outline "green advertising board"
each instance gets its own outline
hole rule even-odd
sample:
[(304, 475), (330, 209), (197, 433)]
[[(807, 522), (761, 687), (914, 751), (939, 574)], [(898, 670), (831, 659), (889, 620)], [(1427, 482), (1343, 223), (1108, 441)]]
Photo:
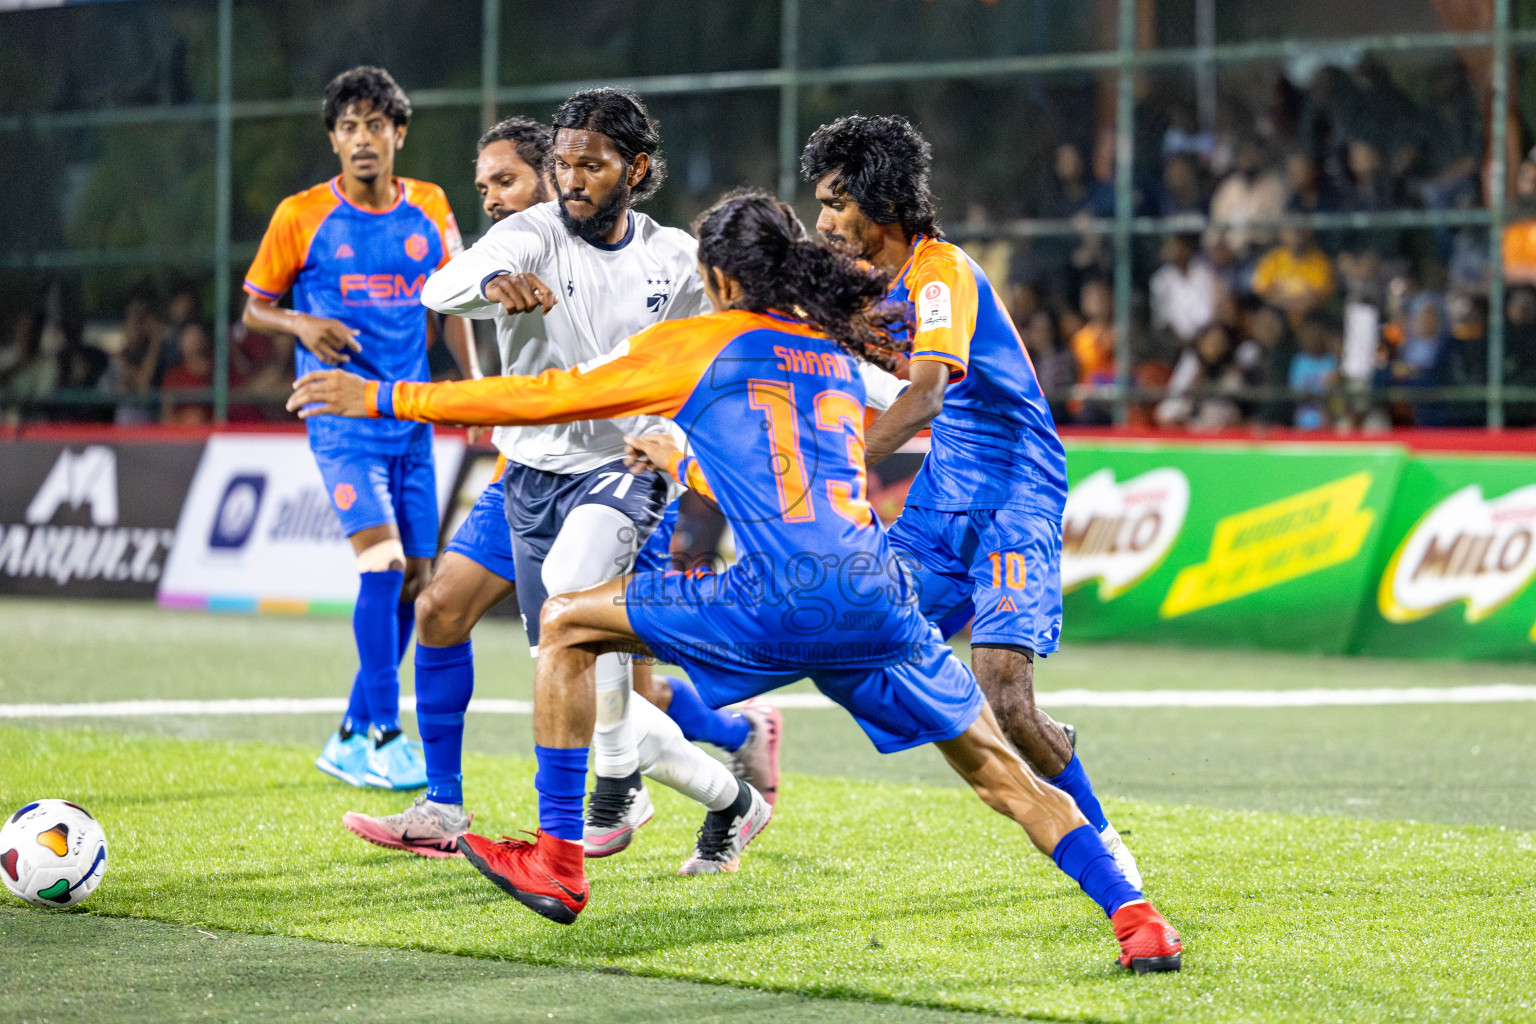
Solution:
[(1536, 543), (1536, 459), (1460, 455), (1412, 457), (1405, 467), (1364, 594), (1353, 652), (1383, 656), (1525, 659), (1536, 657)]
[(1108, 639), (1342, 653), (1350, 647), (1382, 533), (1406, 458), (1401, 448), (1380, 446), (1203, 444), (1177, 445), (1073, 442), (1068, 444), (1069, 499), (1063, 523), (1064, 640)]

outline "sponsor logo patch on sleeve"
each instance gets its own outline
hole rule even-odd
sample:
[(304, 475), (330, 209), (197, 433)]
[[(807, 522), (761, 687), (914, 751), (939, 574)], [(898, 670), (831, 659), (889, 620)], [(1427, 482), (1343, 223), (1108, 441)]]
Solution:
[(934, 281), (927, 284), (922, 288), (917, 303), (918, 330), (923, 331), (952, 327), (951, 295), (949, 287), (941, 282)]

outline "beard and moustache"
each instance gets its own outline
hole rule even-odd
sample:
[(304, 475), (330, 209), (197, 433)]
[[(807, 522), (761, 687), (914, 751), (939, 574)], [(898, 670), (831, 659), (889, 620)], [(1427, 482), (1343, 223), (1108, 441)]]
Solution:
[(627, 214), (631, 191), (627, 181), (622, 178), (608, 198), (600, 204), (595, 204), (594, 213), (584, 218), (577, 218), (571, 215), (566, 204), (572, 196), (561, 189), (559, 193), (557, 207), (559, 219), (570, 234), (591, 244), (608, 244), (605, 237), (623, 215)]

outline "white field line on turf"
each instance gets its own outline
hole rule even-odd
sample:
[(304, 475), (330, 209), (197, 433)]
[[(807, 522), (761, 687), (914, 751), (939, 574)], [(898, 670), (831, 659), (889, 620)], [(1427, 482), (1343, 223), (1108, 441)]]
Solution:
[[(1079, 689), (1041, 692), (1037, 695), (1041, 705), (1054, 708), (1306, 708), (1319, 707), (1536, 702), (1536, 685), (1495, 684), (1478, 686), (1355, 689), (1094, 691)], [(38, 718), (279, 715), (296, 714), (336, 714), (345, 711), (346, 701), (341, 698), (262, 698), (217, 700), (150, 700), (57, 704), (0, 704), (0, 719)], [(768, 695), (766, 701), (782, 709), (823, 709), (837, 706), (822, 694), (800, 692)], [(469, 710), (487, 714), (528, 715), (534, 707), (529, 700), (475, 699)], [(414, 710), (414, 698), (401, 697), (401, 710)]]

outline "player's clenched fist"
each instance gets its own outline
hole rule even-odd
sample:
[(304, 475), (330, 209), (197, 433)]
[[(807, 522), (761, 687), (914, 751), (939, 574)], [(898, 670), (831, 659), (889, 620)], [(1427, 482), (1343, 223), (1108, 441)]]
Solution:
[(665, 473), (673, 458), (680, 450), (672, 436), (664, 433), (655, 433), (638, 436), (626, 436), (625, 464), (635, 473), (653, 471)]
[(293, 383), (294, 392), (286, 402), (288, 411), (297, 413), (302, 420), (314, 415), (329, 414), (357, 418), (368, 418), (371, 414), (367, 401), (366, 379), (342, 370), (313, 371)]
[(512, 314), (537, 310), (546, 315), (559, 301), (554, 291), (533, 273), (508, 274), (493, 277), (484, 287), (486, 297), (501, 304), (505, 312)]
[(304, 346), (323, 362), (334, 366), (350, 361), (349, 351), (360, 352), (362, 347), (355, 337), (359, 332), (334, 319), (304, 316), (296, 326), (296, 335)]

